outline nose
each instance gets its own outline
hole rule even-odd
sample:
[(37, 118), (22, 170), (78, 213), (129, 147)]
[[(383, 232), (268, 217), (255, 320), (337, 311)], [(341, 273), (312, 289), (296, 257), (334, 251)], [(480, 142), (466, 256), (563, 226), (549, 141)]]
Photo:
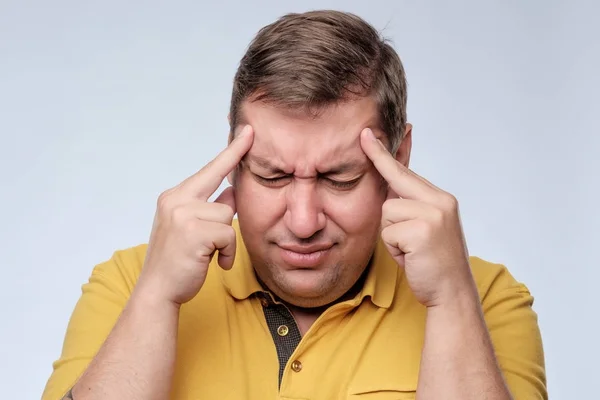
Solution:
[(288, 193), (286, 194), (287, 208), (284, 218), (285, 223), (290, 231), (298, 238), (303, 239), (309, 238), (324, 228), (326, 223), (326, 219), (317, 191), (315, 182), (311, 180), (307, 180), (295, 179), (288, 187)]

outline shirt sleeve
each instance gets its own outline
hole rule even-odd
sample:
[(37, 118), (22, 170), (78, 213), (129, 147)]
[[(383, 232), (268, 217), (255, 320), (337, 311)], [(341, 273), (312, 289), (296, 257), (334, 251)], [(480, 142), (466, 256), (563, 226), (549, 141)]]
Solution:
[(537, 314), (533, 309), (534, 299), (529, 290), (525, 285), (515, 280), (505, 267), (496, 265), (495, 272), (488, 277), (482, 297), (482, 306), (485, 318), (499, 364), (509, 388), (515, 400), (547, 400), (548, 396), (546, 383), (545, 362), (541, 334), (539, 327)]
[(90, 363), (108, 336), (125, 306), (141, 270), (143, 249), (140, 247), (116, 252), (111, 259), (96, 266), (93, 270), (88, 282), (82, 286), (82, 293), (70, 318), (67, 329), (60, 358), (53, 363), (53, 370), (42, 396), (42, 400), (60, 400), (70, 388), (74, 385)]

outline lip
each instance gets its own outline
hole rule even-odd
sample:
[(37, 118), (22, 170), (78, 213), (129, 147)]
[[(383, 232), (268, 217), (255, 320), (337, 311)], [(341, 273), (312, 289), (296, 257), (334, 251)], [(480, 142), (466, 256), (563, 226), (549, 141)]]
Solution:
[(315, 245), (311, 246), (279, 246), (282, 260), (287, 264), (293, 267), (300, 268), (314, 268), (321, 264), (333, 246), (331, 245)]
[(280, 248), (286, 251), (290, 251), (295, 253), (304, 254), (308, 254), (328, 250), (334, 245), (330, 244), (316, 244), (309, 246), (287, 245), (279, 245)]

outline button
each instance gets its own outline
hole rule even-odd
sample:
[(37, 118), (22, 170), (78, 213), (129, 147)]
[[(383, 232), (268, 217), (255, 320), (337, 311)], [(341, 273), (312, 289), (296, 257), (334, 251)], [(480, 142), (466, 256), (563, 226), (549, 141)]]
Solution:
[(302, 363), (299, 361), (298, 360), (294, 360), (291, 365), (291, 367), (294, 372), (300, 372), (300, 371), (302, 368)]
[(284, 325), (282, 325), (278, 327), (277, 332), (279, 335), (280, 336), (285, 336), (289, 333), (289, 329), (288, 326)]
[(264, 298), (260, 298), (261, 305), (264, 307), (268, 307), (269, 305), (269, 304), (268, 300)]

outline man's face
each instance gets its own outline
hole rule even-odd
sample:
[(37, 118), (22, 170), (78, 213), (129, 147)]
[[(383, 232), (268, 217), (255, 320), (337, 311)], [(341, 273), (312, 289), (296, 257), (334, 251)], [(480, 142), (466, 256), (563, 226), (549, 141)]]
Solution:
[(242, 111), (245, 121), (253, 127), (255, 133), (253, 145), (242, 162), (235, 179), (236, 206), (242, 235), (258, 277), (275, 294), (288, 303), (302, 307), (318, 307), (337, 300), (354, 285), (368, 264), (380, 232), (381, 207), (386, 197), (386, 187), (380, 176), (361, 148), (359, 141), (360, 131), (369, 126), (378, 137), (384, 137), (377, 124), (377, 108), (373, 99), (366, 97), (354, 101), (339, 103), (328, 108), (317, 118), (290, 112), (257, 102), (243, 104)]

